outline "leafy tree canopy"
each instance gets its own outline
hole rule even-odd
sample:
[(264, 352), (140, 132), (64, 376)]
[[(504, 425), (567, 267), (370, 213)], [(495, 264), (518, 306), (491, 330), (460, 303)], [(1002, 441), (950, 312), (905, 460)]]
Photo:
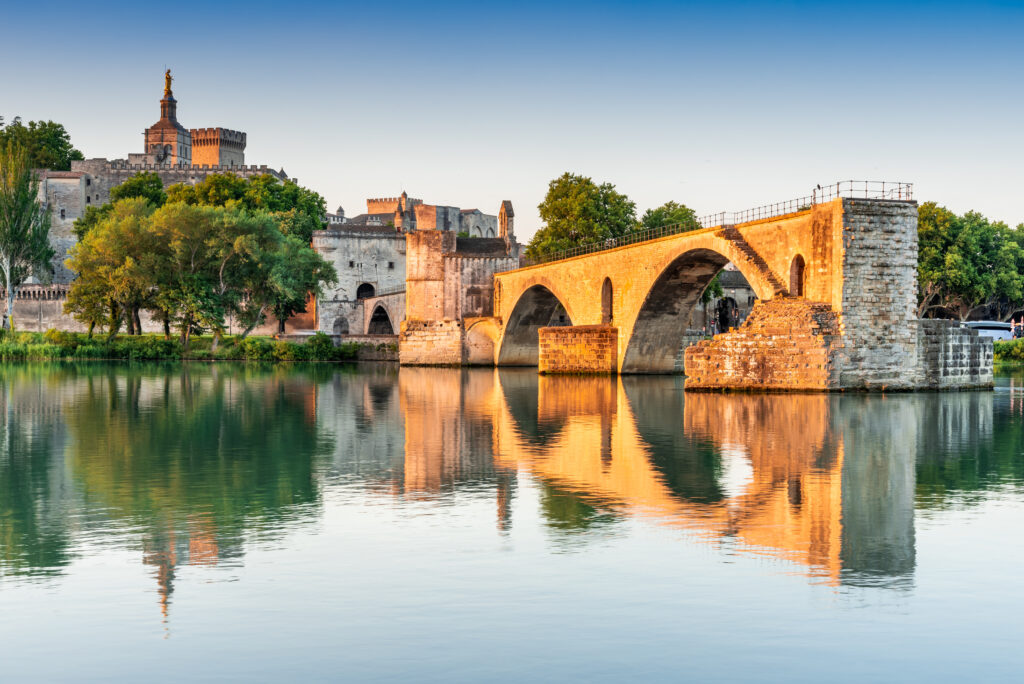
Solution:
[(681, 224), (691, 224), (693, 230), (701, 227), (695, 212), (685, 205), (673, 201), (669, 201), (657, 208), (647, 210), (641, 218), (641, 226), (645, 229)]
[(995, 317), (1005, 321), (1024, 305), (1024, 231), (1011, 229), (1004, 223), (990, 221), (978, 212), (971, 211), (959, 216), (934, 202), (926, 202), (919, 207), (918, 234), (919, 244), (918, 267), (918, 315), (923, 316), (951, 316), (964, 320), (973, 316)]
[(179, 184), (168, 187), (168, 202), (182, 202), (186, 204), (238, 208), (252, 212), (263, 211), (278, 217), (281, 231), (298, 238), (307, 244), (311, 241), (313, 231), (321, 229), (325, 226), (326, 203), (322, 196), (291, 181), (282, 182), (270, 174), (264, 174), (243, 179), (230, 173), (208, 175), (202, 182), (194, 185)]
[(536, 233), (527, 248), (527, 256), (535, 257), (582, 245), (599, 243), (611, 238), (619, 237), (633, 231), (637, 226), (635, 204), (628, 197), (616, 191), (614, 185), (608, 183), (596, 184), (591, 178), (567, 173), (549, 183), (548, 191), (543, 201), (538, 207), (545, 226)]
[(132, 197), (113, 202), (72, 251), (67, 265), (79, 274), (70, 289), (66, 310), (87, 324), (108, 326), (113, 335), (123, 319), (131, 332), (141, 332), (138, 313), (141, 308), (150, 311), (169, 328), (172, 324), (178, 328), (186, 350), (192, 333), (200, 328), (213, 331), (218, 340), (229, 315), (240, 317), (249, 332), (270, 313), (283, 318), (304, 310), (307, 293), (320, 293), (323, 284), (337, 278), (333, 266), (298, 238), (281, 232), (277, 218), (265, 211), (248, 211), (236, 205), (229, 207), (169, 202), (158, 208), (145, 197)]
[(51, 121), (30, 121), (26, 126), (18, 116), (5, 126), (0, 118), (0, 148), (11, 142), (28, 150), (29, 163), (32, 168), (43, 168), (57, 170), (70, 170), (71, 161), (84, 159), (83, 154), (72, 146), (70, 136), (62, 124)]

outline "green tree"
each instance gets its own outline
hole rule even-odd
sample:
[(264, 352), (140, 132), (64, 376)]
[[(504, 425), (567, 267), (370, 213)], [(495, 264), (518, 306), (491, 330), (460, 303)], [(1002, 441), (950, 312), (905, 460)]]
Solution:
[(996, 309), (1003, 315), (1010, 316), (1024, 300), (1024, 251), (1020, 235), (1001, 222), (992, 222), (978, 212), (971, 211), (959, 216), (933, 202), (926, 202), (919, 207), (918, 233), (919, 243), (918, 268), (918, 316), (950, 315), (961, 320)]
[(545, 198), (538, 208), (545, 225), (534, 236), (527, 248), (527, 255), (534, 258), (577, 246), (599, 243), (632, 232), (636, 227), (635, 203), (619, 192), (610, 183), (596, 184), (591, 178), (567, 173), (551, 181)]
[(641, 227), (647, 229), (679, 224), (690, 225), (690, 230), (702, 228), (695, 212), (685, 205), (670, 201), (657, 208), (647, 210), (641, 218)]
[(154, 207), (161, 207), (167, 200), (167, 194), (164, 190), (162, 181), (156, 172), (140, 172), (119, 185), (112, 188), (110, 193), (111, 201), (101, 206), (91, 205), (86, 207), (84, 215), (74, 221), (73, 230), (79, 240), (83, 239), (85, 235), (101, 221), (110, 216), (114, 202), (125, 199), (134, 198), (141, 198), (147, 200)]
[(3, 325), (4, 329), (13, 329), (13, 310), (17, 292), (31, 276), (46, 282), (52, 275), (52, 260), (55, 254), (49, 240), (50, 212), (38, 199), (40, 180), (34, 173), (28, 149), (8, 141), (0, 150), (0, 269), (7, 296), (7, 305)]
[(167, 194), (164, 189), (162, 180), (156, 172), (140, 172), (122, 183), (112, 188), (110, 192), (110, 198), (111, 202), (129, 198), (144, 198), (156, 207), (161, 207), (167, 200)]
[(178, 184), (168, 188), (168, 201), (197, 205), (244, 209), (251, 212), (263, 211), (275, 216), (283, 233), (296, 236), (308, 245), (311, 241), (313, 231), (322, 229), (325, 224), (326, 202), (318, 193), (302, 187), (291, 181), (281, 181), (268, 173), (243, 179), (231, 173), (209, 174), (203, 181), (194, 185)]
[(110, 336), (115, 335), (123, 319), (130, 333), (141, 334), (140, 309), (152, 307), (155, 295), (155, 270), (157, 258), (156, 247), (148, 223), (156, 208), (144, 198), (129, 198), (111, 205), (108, 214), (73, 247), (67, 265), (79, 275), (71, 284), (64, 310), (89, 326), (90, 332), (98, 325), (108, 326)]
[(83, 154), (72, 146), (69, 135), (63, 125), (52, 121), (30, 121), (26, 127), (19, 117), (15, 117), (6, 127), (0, 119), (0, 148), (10, 143), (24, 147), (28, 152), (30, 167), (58, 170), (70, 170), (71, 161), (84, 159)]

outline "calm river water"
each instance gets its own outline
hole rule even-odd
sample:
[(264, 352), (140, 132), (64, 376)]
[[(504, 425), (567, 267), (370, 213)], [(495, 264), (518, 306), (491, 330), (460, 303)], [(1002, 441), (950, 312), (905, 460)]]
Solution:
[(669, 377), (599, 378), (538, 377), (534, 370), (450, 370), (361, 367), (256, 368), (244, 365), (39, 365), (0, 366), (0, 681), (645, 681), (1020, 681), (1024, 606), (1024, 376), (1001, 375), (996, 392), (876, 396), (683, 394), (681, 379)]

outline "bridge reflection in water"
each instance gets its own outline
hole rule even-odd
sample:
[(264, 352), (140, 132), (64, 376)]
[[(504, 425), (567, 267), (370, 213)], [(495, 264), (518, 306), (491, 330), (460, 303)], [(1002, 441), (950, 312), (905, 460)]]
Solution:
[[(404, 495), (430, 497), (466, 479), (496, 480), (499, 528), (506, 529), (516, 478), (528, 476), (540, 486), (542, 512), (551, 528), (565, 534), (636, 517), (715, 543), (729, 553), (752, 554), (793, 564), (799, 571), (831, 584), (909, 584), (915, 565), (914, 523), (915, 459), (921, 438), (935, 439), (937, 434), (919, 435), (919, 425), (938, 413), (928, 397), (807, 394), (777, 395), (682, 394), (681, 379), (541, 376), (531, 371), (444, 371), (403, 368), (398, 379), (405, 430)], [(976, 414), (985, 396), (969, 394), (940, 397), (949, 414)]]

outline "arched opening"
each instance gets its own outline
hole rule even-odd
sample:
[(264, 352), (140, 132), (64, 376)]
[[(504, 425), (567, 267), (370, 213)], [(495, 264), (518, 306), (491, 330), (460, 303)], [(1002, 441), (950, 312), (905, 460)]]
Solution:
[(498, 358), (498, 365), (511, 365), (536, 366), (539, 358), (539, 329), (543, 327), (572, 325), (566, 309), (552, 292), (542, 285), (537, 285), (528, 289), (521, 295), (508, 319)]
[(368, 283), (361, 283), (357, 288), (356, 295), (357, 299), (363, 299), (375, 296), (375, 290), (374, 286)]
[(486, 237), (490, 238), (494, 238), (495, 234), (494, 229), (489, 227), (487, 231)]
[(791, 296), (802, 297), (805, 293), (805, 262), (802, 256), (798, 254), (794, 259), (791, 265), (790, 272), (790, 276), (789, 291)]
[(394, 329), (389, 316), (383, 307), (379, 305), (374, 310), (368, 326), (367, 334), (372, 335), (394, 335)]
[(603, 282), (601, 295), (602, 321), (602, 325), (611, 325), (614, 319), (613, 314), (613, 291), (610, 279), (606, 277)]
[(333, 333), (336, 335), (345, 335), (349, 334), (349, 323), (346, 317), (339, 317), (334, 320), (333, 327)]
[(738, 304), (734, 298), (730, 296), (726, 296), (719, 299), (716, 305), (715, 316), (715, 320), (717, 328), (717, 332), (725, 332), (738, 324), (740, 314)]
[(714, 277), (729, 262), (726, 257), (712, 250), (698, 249), (681, 254), (667, 266), (652, 286), (646, 297), (638, 315), (621, 366), (621, 373), (673, 373), (677, 368), (677, 360), (689, 338), (692, 314), (699, 303), (702, 295)]

